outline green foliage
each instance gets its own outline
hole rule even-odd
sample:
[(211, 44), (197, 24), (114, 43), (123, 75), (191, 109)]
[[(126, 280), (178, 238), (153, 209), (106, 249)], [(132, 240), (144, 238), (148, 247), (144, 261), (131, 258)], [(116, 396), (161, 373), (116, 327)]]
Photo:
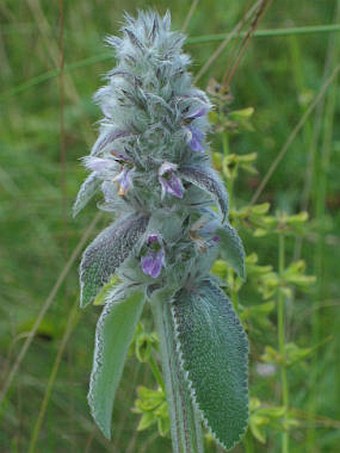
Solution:
[(92, 243), (88, 246), (83, 255), (80, 267), (81, 298), (81, 307), (86, 307), (97, 296), (104, 284), (109, 281), (117, 269), (129, 255), (138, 240), (146, 229), (148, 217), (138, 214), (130, 214), (112, 224), (99, 234)]
[(137, 428), (138, 431), (142, 431), (151, 427), (152, 425), (157, 424), (157, 430), (162, 437), (169, 435), (170, 428), (170, 424), (168, 406), (164, 389), (159, 387), (157, 390), (152, 390), (142, 386), (137, 388), (137, 394), (138, 398), (135, 402), (135, 407), (131, 410), (137, 414), (142, 414), (139, 422)]
[(73, 206), (73, 216), (76, 217), (81, 210), (88, 204), (98, 190), (100, 186), (100, 181), (91, 174), (86, 179), (83, 183), (79, 191), (75, 202)]
[(284, 355), (282, 356), (280, 352), (269, 346), (266, 346), (264, 353), (261, 357), (262, 362), (271, 363), (287, 367), (295, 364), (305, 359), (311, 355), (313, 348), (299, 348), (296, 344), (292, 343), (286, 343), (284, 349)]
[(146, 363), (152, 361), (152, 354), (154, 349), (158, 350), (157, 349), (158, 343), (158, 338), (155, 332), (150, 333), (145, 330), (143, 324), (139, 321), (135, 334), (134, 341), (132, 345), (131, 354), (135, 354), (137, 359), (142, 363)]
[(192, 168), (183, 168), (180, 174), (184, 177), (183, 178), (210, 194), (214, 197), (217, 202), (222, 214), (224, 220), (228, 213), (228, 195), (224, 186), (219, 179), (216, 173), (210, 169), (202, 166), (201, 167), (197, 166)]
[(107, 438), (111, 438), (111, 425), (113, 405), (117, 388), (120, 381), (128, 350), (129, 345), (131, 341), (144, 304), (144, 293), (140, 292), (133, 292), (130, 296), (119, 301), (107, 301), (100, 318), (97, 323), (95, 348), (88, 399), (92, 414), (97, 424)]
[(187, 373), (194, 399), (203, 416), (204, 421), (209, 430), (225, 448), (230, 449), (239, 441), (241, 435), (247, 428), (248, 416), (247, 373), (248, 351), (248, 344), (245, 333), (233, 309), (232, 304), (215, 283), (209, 280), (201, 282), (199, 287), (180, 292), (175, 297), (172, 303), (175, 327), (179, 345), (183, 367)]
[[(238, 165), (230, 201), (230, 219), (245, 243), (247, 280), (245, 285), (222, 257), (215, 262), (214, 272), (225, 284), (225, 290), (239, 314), (251, 340), (250, 371), (251, 392), (250, 429), (237, 451), (249, 453), (275, 453), (281, 451), (281, 436), (289, 419), (290, 453), (304, 451), (336, 453), (339, 445), (339, 398), (337, 389), (339, 377), (339, 270), (337, 249), (339, 245), (339, 141), (337, 136), (338, 88), (334, 83), (326, 87), (325, 95), (308, 117), (254, 204), (248, 204), (298, 122), (314, 100), (338, 61), (338, 32), (324, 32), (320, 26), (334, 27), (339, 21), (336, 1), (316, 2), (302, 0), (298, 2), (272, 2), (245, 52), (231, 83), (214, 103), (221, 99), (225, 113), (219, 117), (222, 127), (211, 144), (215, 168), (229, 187), (231, 182), (222, 166), (223, 159), (232, 163), (227, 172), (234, 174), (233, 161), (248, 154), (258, 154), (250, 172)], [(99, 114), (91, 98), (102, 77), (112, 66), (112, 53), (102, 47), (103, 37), (116, 32), (124, 9), (135, 15), (136, 7), (145, 8), (145, 2), (125, 0), (55, 2), (4, 0), (0, 6), (1, 102), (0, 228), (1, 308), (0, 324), (1, 390), (31, 331), (35, 333), (0, 407), (0, 444), (3, 451), (27, 451), (34, 425), (37, 420), (73, 302), (78, 300), (77, 272), (79, 252), (70, 271), (65, 265), (94, 217), (97, 195), (88, 202), (88, 207), (74, 222), (69, 214), (85, 173), (78, 161), (94, 142)], [(157, 436), (156, 427), (136, 433), (137, 416), (126, 409), (135, 405), (137, 387), (141, 385), (156, 391), (159, 385), (150, 361), (141, 365), (133, 354), (128, 358), (116, 399), (113, 415), (114, 440), (110, 445), (96, 428), (88, 412), (86, 398), (95, 324), (100, 306), (81, 313), (81, 321), (73, 330), (63, 352), (37, 441), (36, 451), (86, 451), (90, 452), (127, 451), (154, 453), (170, 452), (170, 439)], [(278, 243), (277, 220), (268, 226), (262, 214), (276, 217), (278, 212), (288, 217), (307, 211), (310, 219), (291, 231), (285, 226), (286, 269), (302, 259), (307, 268), (301, 275), (314, 275), (317, 281), (301, 291), (289, 282), (290, 295), (285, 297), (286, 319), (286, 342), (313, 351), (303, 360), (292, 364), (287, 370), (289, 389), (289, 411), (284, 413), (281, 395), (280, 365), (261, 361), (268, 346), (279, 352), (277, 337), (277, 297), (263, 298), (267, 290), (265, 273), (278, 273)], [(192, 72), (196, 74), (241, 17), (249, 2), (241, 0), (217, 1), (200, 0), (185, 30), (192, 41), (185, 47), (193, 58)], [(242, 38), (231, 41), (196, 85), (205, 89), (211, 76), (222, 82), (226, 70), (234, 64)], [(39, 314), (63, 269), (67, 272), (37, 332), (32, 330)], [(174, 26), (180, 30), (192, 3), (175, 0), (171, 5)], [(61, 34), (60, 3), (64, 4), (65, 73), (60, 78), (58, 46)], [(243, 127), (231, 113), (253, 108), (254, 112), (248, 119), (250, 126)], [(105, 213), (85, 241), (90, 240), (109, 223), (110, 219)], [(156, 343), (151, 349), (145, 345), (145, 357), (159, 368)], [(266, 411), (258, 422), (263, 441), (253, 432), (254, 416), (259, 409)], [(147, 336), (154, 332), (147, 310), (143, 320)], [(206, 453), (217, 452), (214, 441), (210, 437), (206, 442)], [(164, 13), (169, 1), (157, 0), (152, 4)], [(271, 418), (267, 413), (270, 408), (279, 412), (284, 415)], [(144, 358), (144, 344), (141, 339), (139, 355)], [(60, 96), (60, 88), (64, 86), (64, 102)], [(267, 234), (254, 237), (257, 229)], [(261, 403), (253, 409), (253, 398)], [(64, 165), (61, 149), (66, 149)]]
[(236, 230), (229, 224), (225, 224), (223, 228), (218, 229), (216, 232), (219, 238), (221, 245), (221, 255), (225, 260), (228, 265), (232, 267), (239, 276), (244, 280), (246, 276), (245, 265), (245, 254), (242, 242)]
[(282, 431), (299, 425), (298, 421), (291, 416), (287, 419), (284, 418), (286, 410), (283, 406), (266, 406), (262, 404), (258, 398), (252, 398), (250, 401), (250, 429), (253, 436), (257, 440), (262, 444), (266, 444), (269, 431)]

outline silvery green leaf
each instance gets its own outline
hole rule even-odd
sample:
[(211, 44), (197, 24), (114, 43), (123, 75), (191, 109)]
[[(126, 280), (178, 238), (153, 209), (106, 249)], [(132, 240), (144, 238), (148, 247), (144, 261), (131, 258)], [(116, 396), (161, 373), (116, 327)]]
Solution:
[(248, 349), (247, 337), (230, 301), (217, 285), (211, 280), (204, 280), (191, 288), (179, 291), (172, 301), (172, 308), (177, 336), (178, 346), (183, 368), (186, 372), (192, 396), (202, 414), (205, 423), (219, 443), (228, 449), (232, 448), (240, 439), (246, 430), (248, 418), (248, 390), (247, 383)]
[(81, 294), (80, 301), (81, 307), (87, 306), (96, 296), (104, 284), (108, 282), (116, 270), (131, 253), (139, 239), (146, 229), (148, 221), (148, 217), (138, 214), (131, 214), (119, 219), (100, 233), (84, 252), (81, 262), (80, 269)]
[(245, 260), (245, 253), (243, 245), (241, 240), (237, 232), (230, 224), (226, 223), (222, 227), (217, 229), (216, 232), (217, 235), (220, 239), (220, 249), (222, 257), (237, 273), (242, 279), (246, 279)]
[(227, 217), (228, 211), (228, 195), (224, 185), (216, 173), (207, 164), (207, 167), (197, 166), (188, 167), (184, 167), (178, 172), (179, 176), (195, 185), (201, 189), (209, 193), (217, 202), (222, 214), (223, 218)]
[(106, 130), (101, 133), (94, 145), (92, 149), (91, 154), (92, 156), (96, 156), (101, 155), (106, 148), (110, 146), (113, 147), (113, 142), (118, 139), (124, 137), (125, 137), (130, 134), (130, 132), (126, 130), (118, 129), (112, 129), (111, 127)]
[(100, 185), (101, 181), (96, 177), (95, 172), (89, 175), (81, 186), (74, 204), (72, 210), (73, 217), (76, 217), (78, 214), (87, 204), (96, 193)]
[(114, 274), (107, 284), (105, 284), (101, 289), (95, 298), (93, 302), (94, 307), (95, 306), (104, 305), (107, 301), (107, 297), (109, 297), (111, 303), (114, 300), (120, 300), (120, 296), (122, 293), (122, 287), (124, 287), (125, 286), (121, 284), (121, 281), (117, 275), (118, 274)]
[(119, 302), (116, 299), (110, 302), (109, 295), (106, 296), (107, 302), (97, 323), (93, 367), (90, 380), (90, 386), (88, 396), (88, 400), (94, 420), (107, 438), (111, 438), (111, 425), (113, 405), (116, 391), (121, 377), (129, 346), (133, 337), (136, 327), (141, 315), (144, 303), (144, 296), (142, 292), (138, 291), (131, 294), (126, 299)]

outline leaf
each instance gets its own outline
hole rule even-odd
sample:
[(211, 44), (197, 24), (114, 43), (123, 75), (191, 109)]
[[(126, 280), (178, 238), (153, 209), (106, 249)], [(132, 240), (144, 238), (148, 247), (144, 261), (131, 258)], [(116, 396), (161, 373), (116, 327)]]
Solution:
[(101, 181), (97, 177), (95, 173), (92, 173), (86, 178), (84, 182), (81, 186), (78, 193), (72, 209), (72, 213), (73, 217), (76, 217), (80, 211), (84, 208), (95, 194), (99, 187)]
[(217, 229), (216, 233), (220, 239), (220, 248), (222, 257), (226, 260), (228, 264), (232, 267), (243, 280), (246, 278), (245, 261), (245, 253), (243, 245), (241, 240), (237, 232), (230, 224), (226, 223), (221, 228)]
[(204, 280), (196, 287), (181, 290), (173, 300), (172, 308), (183, 368), (186, 372), (193, 398), (202, 413), (204, 421), (215, 437), (225, 448), (230, 449), (238, 442), (247, 428), (248, 416), (248, 399), (247, 380), (248, 344), (246, 335), (230, 301), (217, 285), (210, 280)]
[[(106, 302), (107, 295), (110, 294), (110, 298), (115, 297), (117, 297), (116, 294), (118, 294), (118, 297), (122, 292), (124, 285), (120, 285), (121, 281), (117, 275), (114, 275), (110, 280), (110, 281), (103, 286), (95, 298), (92, 305), (97, 306), (104, 305)], [(116, 295), (114, 297), (113, 294), (115, 294)]]
[(110, 440), (111, 434), (111, 427), (113, 404), (116, 392), (122, 373), (129, 346), (132, 339), (144, 305), (144, 294), (140, 291), (132, 294), (125, 300), (117, 303), (116, 301), (112, 303), (108, 302), (105, 306), (97, 324), (93, 365), (90, 381), (90, 386), (88, 396), (88, 400), (94, 420), (105, 436)]
[(114, 129), (109, 128), (108, 130), (102, 131), (94, 145), (91, 151), (91, 155), (93, 156), (97, 156), (102, 154), (104, 150), (108, 147), (113, 147), (113, 142), (117, 139), (130, 135), (130, 132), (126, 130)]
[(143, 414), (139, 422), (137, 428), (138, 433), (147, 429), (154, 424), (157, 423), (157, 419), (154, 413), (152, 412), (147, 412)]
[(131, 253), (136, 243), (147, 228), (148, 218), (139, 214), (130, 214), (118, 220), (101, 232), (85, 251), (82, 258), (80, 268), (80, 274), (81, 292), (80, 303), (81, 307), (87, 306), (96, 296), (103, 285), (109, 281), (116, 270)]
[(183, 167), (179, 173), (179, 175), (196, 186), (212, 195), (217, 202), (222, 214), (224, 220), (228, 213), (228, 194), (223, 184), (219, 178), (215, 171), (207, 167), (205, 168), (196, 166), (194, 167)]

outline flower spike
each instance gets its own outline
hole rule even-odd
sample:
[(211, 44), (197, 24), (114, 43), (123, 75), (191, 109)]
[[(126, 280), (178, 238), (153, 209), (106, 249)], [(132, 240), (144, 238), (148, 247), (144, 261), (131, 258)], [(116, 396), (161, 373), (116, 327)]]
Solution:
[[(131, 341), (145, 302), (150, 303), (159, 337), (159, 347), (170, 414), (171, 433), (176, 451), (203, 451), (203, 437), (200, 432), (202, 420), (220, 445), (230, 448), (239, 440), (247, 426), (247, 339), (232, 304), (209, 272), (219, 252), (225, 253), (227, 262), (244, 278), (244, 254), (241, 241), (236, 232), (226, 221), (228, 214), (228, 195), (223, 182), (211, 166), (206, 138), (209, 128), (208, 115), (211, 105), (207, 95), (192, 84), (193, 79), (188, 69), (190, 58), (181, 50), (186, 36), (170, 30), (170, 12), (163, 17), (154, 12), (139, 12), (137, 19), (126, 14), (120, 37), (110, 37), (105, 41), (115, 50), (116, 67), (107, 74), (106, 85), (98, 90), (95, 99), (103, 114), (98, 137), (89, 156), (83, 159), (84, 166), (91, 172), (81, 188), (74, 207), (74, 215), (101, 191), (104, 201), (97, 206), (113, 216), (115, 220), (86, 249), (80, 264), (81, 302), (82, 307), (92, 304), (104, 306), (96, 328), (95, 347), (88, 400), (94, 420), (107, 438), (111, 436), (113, 404)], [(220, 213), (213, 211), (218, 206)]]

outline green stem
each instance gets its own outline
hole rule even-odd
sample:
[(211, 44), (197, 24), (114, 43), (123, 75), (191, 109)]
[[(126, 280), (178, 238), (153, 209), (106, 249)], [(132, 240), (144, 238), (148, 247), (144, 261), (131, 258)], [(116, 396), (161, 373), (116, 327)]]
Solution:
[(250, 433), (250, 431), (248, 431), (244, 439), (245, 453), (254, 453), (254, 445), (252, 436)]
[(174, 453), (203, 453), (203, 439), (199, 417), (197, 411), (193, 405), (187, 382), (186, 382), (183, 371), (180, 366), (178, 353), (176, 345), (175, 335), (173, 321), (170, 304), (170, 297), (166, 297), (166, 292), (158, 291), (156, 296), (151, 299), (151, 305), (160, 342), (160, 348), (163, 372), (169, 409), (173, 450)]
[(162, 390), (165, 391), (164, 382), (160, 370), (154, 357), (152, 356), (150, 356), (149, 363), (150, 367), (154, 377), (155, 377), (156, 381)]
[[(233, 209), (233, 193), (234, 177), (231, 177), (226, 180), (229, 198), (229, 209)], [(229, 142), (228, 135), (225, 131), (222, 135), (222, 141), (223, 157), (225, 158), (229, 153)]]
[[(252, 36), (260, 38), (297, 35), (301, 35), (313, 33), (323, 33), (340, 32), (340, 24), (324, 24), (322, 25), (309, 26), (299, 27), (291, 27), (271, 29), (261, 30), (256, 30), (252, 35)], [(188, 45), (209, 43), (223, 41), (226, 37), (226, 33), (219, 34), (205, 35), (187, 38), (187, 43)], [(240, 32), (233, 38), (238, 39), (243, 38), (247, 32)]]
[[(223, 153), (224, 157), (228, 155), (229, 153), (229, 144), (228, 137), (226, 132), (225, 131), (222, 135), (222, 139)], [(223, 115), (220, 115), (222, 120), (223, 120)]]
[[(281, 377), (282, 399), (282, 403), (285, 409), (284, 421), (286, 426), (289, 401), (289, 392), (286, 366), (285, 361), (285, 297), (281, 288), (279, 288), (278, 295), (278, 337), (279, 351), (283, 361), (281, 368)], [(282, 282), (285, 265), (285, 241), (284, 232), (279, 235), (279, 271), (280, 281)], [(281, 440), (281, 449), (282, 453), (289, 453), (289, 433), (285, 425)]]

